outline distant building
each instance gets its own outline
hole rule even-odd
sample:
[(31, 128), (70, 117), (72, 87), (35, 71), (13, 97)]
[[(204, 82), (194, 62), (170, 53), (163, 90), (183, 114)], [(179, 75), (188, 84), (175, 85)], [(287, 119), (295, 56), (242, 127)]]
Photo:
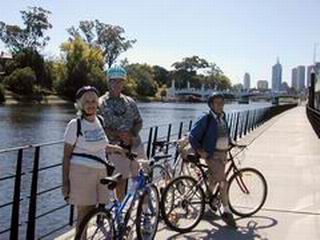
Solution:
[(0, 53), (0, 75), (4, 75), (4, 70), (6, 62), (10, 61), (11, 59), (12, 61), (12, 56), (3, 52), (2, 50)]
[(297, 68), (293, 68), (292, 71), (292, 76), (291, 74), (292, 80), (292, 85), (291, 83), (292, 88), (295, 88), (293, 89), (298, 90), (298, 77), (297, 72), (298, 74)]
[(283, 82), (281, 85), (281, 91), (288, 93), (289, 93), (290, 89), (287, 83), (288, 82)]
[(250, 89), (250, 81), (251, 83), (250, 74), (249, 73), (245, 73), (244, 78), (244, 85), (243, 83), (244, 90), (249, 91)]
[(298, 91), (303, 91), (305, 88), (305, 66), (298, 66), (297, 69), (297, 77)]
[(311, 65), (307, 67), (307, 83), (306, 87), (308, 88), (310, 86), (311, 76), (312, 69), (314, 68), (314, 65)]
[(257, 89), (260, 91), (264, 91), (268, 90), (268, 81), (266, 80), (258, 80), (257, 85)]
[(281, 87), (282, 79), (282, 66), (279, 61), (279, 59), (277, 59), (277, 63), (272, 67), (272, 91), (276, 92), (280, 91)]

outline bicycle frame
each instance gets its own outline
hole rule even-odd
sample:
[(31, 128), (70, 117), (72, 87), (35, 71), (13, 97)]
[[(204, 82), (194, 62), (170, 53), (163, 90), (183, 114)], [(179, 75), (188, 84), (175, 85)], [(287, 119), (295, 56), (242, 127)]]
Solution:
[[(208, 166), (203, 164), (199, 161), (197, 162), (193, 162), (198, 168), (200, 172), (202, 173), (198, 174), (199, 180), (197, 185), (196, 186), (200, 188), (202, 184), (204, 184), (207, 191), (209, 190), (208, 181), (207, 182), (208, 177), (203, 168), (208, 169)], [(225, 173), (226, 175), (227, 181), (231, 178), (232, 174), (239, 172), (239, 169), (236, 164), (234, 156), (231, 152), (231, 148), (227, 153), (229, 155), (226, 163), (230, 163)], [(249, 193), (249, 191), (240, 177), (240, 179), (237, 178), (236, 180), (241, 190), (245, 193)], [(218, 183), (217, 183), (215, 187), (215, 189), (213, 193), (213, 197), (217, 197), (220, 191), (219, 187), (216, 187)]]
[[(145, 175), (144, 171), (141, 168), (138, 175), (136, 179), (137, 184), (133, 185), (134, 189), (133, 192), (128, 192), (125, 197), (123, 201), (121, 201), (116, 198), (113, 204), (109, 210), (114, 213), (113, 215), (113, 219), (114, 223), (116, 223), (113, 227), (115, 231), (117, 240), (118, 239), (122, 239), (127, 229), (127, 225), (131, 214), (132, 206), (133, 208), (135, 202), (138, 198), (139, 193), (143, 191), (147, 186), (149, 184), (148, 180)], [(127, 211), (124, 211), (128, 204), (129, 204)]]

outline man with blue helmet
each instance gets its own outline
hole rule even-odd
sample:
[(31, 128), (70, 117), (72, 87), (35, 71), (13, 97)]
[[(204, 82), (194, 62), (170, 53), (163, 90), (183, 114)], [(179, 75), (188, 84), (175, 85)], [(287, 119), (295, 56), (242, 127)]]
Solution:
[(217, 183), (219, 183), (220, 191), (221, 195), (220, 196), (223, 207), (222, 219), (229, 225), (236, 226), (233, 216), (229, 207), (229, 201), (227, 193), (227, 189), (228, 187), (225, 174), (225, 168), (227, 157), (227, 153), (230, 143), (229, 130), (223, 109), (224, 107), (224, 96), (218, 93), (214, 93), (208, 99), (208, 105), (210, 109), (209, 113), (201, 117), (194, 125), (189, 136), (189, 140), (192, 147), (199, 156), (205, 160), (208, 166), (209, 170), (208, 180), (211, 193), (212, 194)]
[[(110, 142), (118, 144), (133, 151), (138, 154), (138, 159), (146, 159), (146, 157), (139, 133), (142, 128), (143, 122), (135, 101), (130, 97), (123, 94), (122, 93), (127, 77), (127, 73), (125, 69), (119, 66), (108, 68), (107, 75), (107, 79), (109, 88), (109, 92), (106, 92), (100, 99), (99, 108), (105, 122), (105, 131)], [(117, 187), (117, 194), (120, 199), (124, 198), (128, 178), (137, 174), (139, 165), (135, 162), (133, 162), (121, 155), (110, 156), (110, 160), (115, 166), (117, 171), (122, 174), (123, 178), (119, 183)]]

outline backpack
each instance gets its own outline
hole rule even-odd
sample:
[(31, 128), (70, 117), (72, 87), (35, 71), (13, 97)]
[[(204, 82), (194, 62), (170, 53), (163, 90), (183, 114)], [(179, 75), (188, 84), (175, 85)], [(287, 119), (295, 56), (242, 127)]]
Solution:
[[(81, 122), (81, 118), (79, 116), (77, 119), (77, 134), (76, 132), (77, 137), (78, 139), (78, 137), (83, 135), (82, 132)], [(104, 121), (102, 116), (98, 115), (97, 116), (97, 117), (102, 127), (104, 127)]]
[[(188, 154), (194, 153), (194, 150), (191, 145), (189, 141), (189, 133), (177, 141), (177, 147), (178, 151), (181, 155), (182, 158), (186, 158)], [(206, 127), (204, 132), (201, 138), (200, 142), (202, 142), (208, 129), (211, 122), (213, 116), (209, 113), (207, 113), (207, 118)]]

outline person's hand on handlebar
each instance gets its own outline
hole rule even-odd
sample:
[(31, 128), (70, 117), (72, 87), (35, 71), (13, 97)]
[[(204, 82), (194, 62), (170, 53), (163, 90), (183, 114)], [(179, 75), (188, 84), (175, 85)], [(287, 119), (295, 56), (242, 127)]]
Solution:
[(110, 144), (108, 144), (106, 150), (108, 154), (119, 154), (125, 156), (129, 153), (129, 150), (121, 147), (121, 146)]

